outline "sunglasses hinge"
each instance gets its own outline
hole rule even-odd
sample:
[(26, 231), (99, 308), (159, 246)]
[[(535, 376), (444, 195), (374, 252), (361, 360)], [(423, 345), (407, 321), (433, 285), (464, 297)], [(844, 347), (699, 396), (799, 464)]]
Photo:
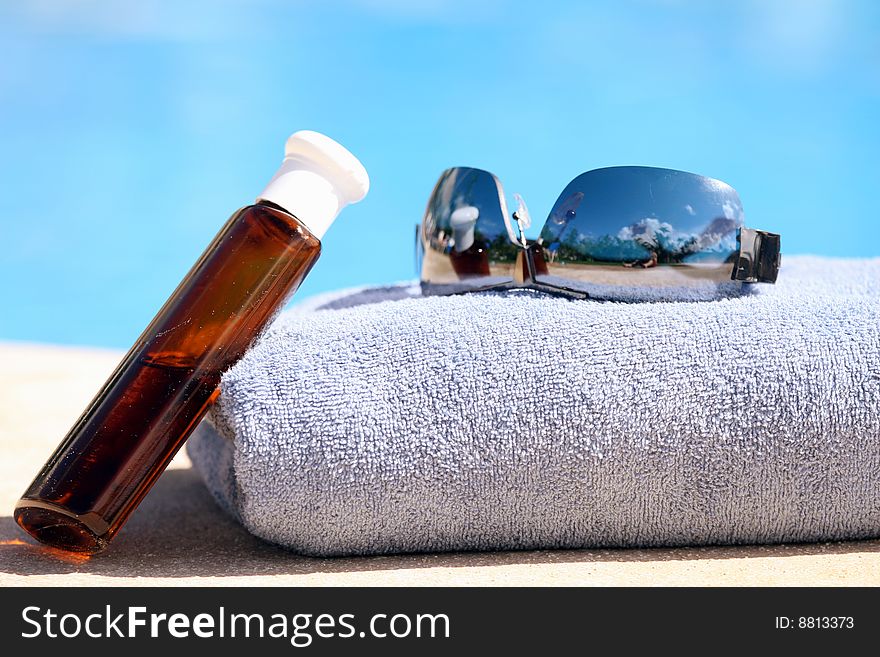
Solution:
[(738, 231), (737, 235), (738, 251), (731, 279), (749, 283), (775, 283), (781, 263), (780, 242), (780, 235), (769, 232), (742, 227)]

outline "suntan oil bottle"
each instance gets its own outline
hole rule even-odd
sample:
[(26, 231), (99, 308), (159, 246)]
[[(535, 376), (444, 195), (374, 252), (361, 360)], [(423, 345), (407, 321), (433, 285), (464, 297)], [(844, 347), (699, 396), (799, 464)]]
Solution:
[(72, 552), (97, 553), (106, 547), (201, 420), (218, 392), (221, 374), (239, 360), (305, 278), (320, 254), (320, 239), (342, 208), (365, 197), (369, 184), (367, 173), (358, 160), (338, 143), (316, 132), (300, 131), (288, 138), (284, 162), (256, 202), (234, 213), (158, 313), (36, 477), (15, 508), (15, 520), (29, 534), (43, 543)]

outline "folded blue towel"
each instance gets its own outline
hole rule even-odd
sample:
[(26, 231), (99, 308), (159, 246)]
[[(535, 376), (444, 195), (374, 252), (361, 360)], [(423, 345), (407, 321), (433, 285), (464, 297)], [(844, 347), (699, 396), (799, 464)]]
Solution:
[(718, 301), (639, 304), (568, 300), (526, 291), (423, 298), (411, 287), (371, 288), (323, 299), (283, 314), (257, 345), (223, 377), (219, 401), (189, 443), (189, 454), (217, 500), (257, 536), (310, 555), (335, 555), (423, 551), (784, 542), (868, 538), (880, 533), (880, 261), (788, 257), (775, 287), (765, 286), (753, 294)]

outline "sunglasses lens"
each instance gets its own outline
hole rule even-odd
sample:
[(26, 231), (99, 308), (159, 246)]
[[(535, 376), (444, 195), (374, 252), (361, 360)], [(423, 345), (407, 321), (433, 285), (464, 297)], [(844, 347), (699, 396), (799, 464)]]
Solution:
[(545, 271), (536, 277), (540, 282), (585, 292), (600, 298), (663, 298), (676, 288), (702, 288), (711, 294), (741, 287), (730, 280), (737, 252), (737, 231), (743, 224), (742, 205), (735, 190), (723, 182), (685, 172), (645, 167), (614, 167), (583, 173), (569, 184), (554, 205), (540, 236)]
[(505, 220), (506, 208), (500, 184), (492, 173), (477, 169), (460, 167), (446, 170), (441, 176), (429, 200), (419, 234), (423, 251), (421, 262), (421, 279), (424, 292), (438, 294), (503, 285), (512, 281), (514, 264), (518, 253), (517, 246), (511, 242)]

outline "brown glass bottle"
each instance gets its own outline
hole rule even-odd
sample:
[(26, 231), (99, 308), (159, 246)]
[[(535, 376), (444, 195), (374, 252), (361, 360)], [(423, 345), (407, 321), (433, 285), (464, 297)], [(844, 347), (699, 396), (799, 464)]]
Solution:
[(363, 199), (369, 187), (368, 175), (359, 161), (339, 144), (318, 132), (300, 131), (288, 138), (283, 162), (256, 202), (234, 213), (125, 357), (45, 465), (16, 506), (14, 516), (20, 526), (38, 540), (61, 549), (89, 553), (101, 551), (116, 534), (197, 425), (218, 393), (221, 374), (240, 359), (301, 283), (320, 254), (320, 239), (343, 207)]
[(96, 553), (107, 545), (203, 417), (218, 389), (221, 374), (239, 359), (300, 284), (320, 254), (320, 242), (294, 216), (266, 201), (235, 213), (156, 316), (29, 487), (15, 509), (15, 521), (39, 541), (67, 550)]

